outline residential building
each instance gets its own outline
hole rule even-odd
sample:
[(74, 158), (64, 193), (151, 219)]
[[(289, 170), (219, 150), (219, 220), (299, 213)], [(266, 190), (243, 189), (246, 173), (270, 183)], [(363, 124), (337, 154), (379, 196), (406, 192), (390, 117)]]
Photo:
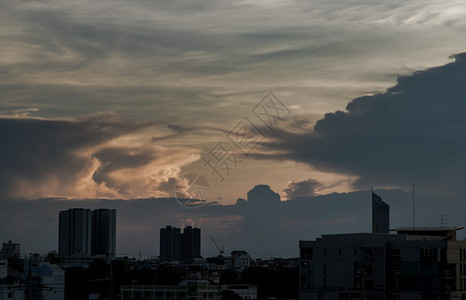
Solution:
[(6, 258), (11, 260), (11, 259), (15, 260), (19, 260), (20, 258), (20, 244), (16, 243), (13, 243), (10, 239), (7, 243), (3, 243), (2, 246), (2, 248), (0, 252), (0, 257)]
[(180, 260), (181, 256), (181, 236), (179, 228), (173, 227), (168, 225), (164, 228), (160, 228), (160, 261), (175, 261)]
[(464, 227), (424, 228), (403, 228), (393, 229), (399, 234), (382, 234), (366, 233), (323, 235), (314, 241), (300, 241), (300, 299), (451, 299), (455, 298), (463, 300), (466, 296), (466, 241), (455, 241), (456, 231)]
[(24, 273), (29, 275), (32, 280), (31, 284), (33, 299), (42, 300), (63, 300), (65, 297), (65, 270), (60, 265), (43, 262), (25, 260), (24, 267)]
[(234, 292), (244, 300), (257, 300), (257, 286), (248, 284), (229, 284), (225, 285), (221, 285), (221, 290), (224, 291), (226, 290)]
[(116, 209), (97, 209), (92, 211), (89, 209), (75, 208), (59, 212), (59, 257), (68, 264), (74, 264), (78, 261), (85, 261), (92, 260), (91, 257), (96, 256), (111, 258), (115, 257), (116, 249)]
[(246, 268), (250, 266), (251, 262), (251, 257), (246, 251), (242, 250), (235, 250), (231, 252), (231, 254), (232, 268), (238, 270), (242, 271)]
[(0, 259), (0, 279), (5, 279), (8, 275), (8, 263), (7, 259)]
[(201, 256), (201, 231), (198, 227), (186, 226), (183, 231), (181, 238), (181, 255), (182, 259), (187, 260), (191, 260)]
[(0, 259), (0, 299), (18, 300), (22, 300), (26, 299), (26, 278), (18, 271), (8, 266), (8, 259)]
[(201, 230), (198, 228), (190, 226), (186, 226), (183, 231), (183, 233), (180, 233), (180, 228), (169, 226), (160, 229), (160, 259), (163, 261), (192, 260), (201, 257)]
[(165, 300), (219, 300), (219, 291), (217, 285), (211, 285), (208, 280), (196, 279), (189, 279), (183, 281), (176, 286), (148, 285), (123, 285), (121, 288), (121, 300), (140, 299)]
[(91, 243), (92, 223), (91, 212), (89, 209), (75, 208), (64, 211), (60, 211), (59, 216), (59, 254), (60, 258), (86, 257), (91, 255)]
[(92, 237), (91, 252), (93, 256), (103, 256), (113, 258), (115, 257), (116, 247), (116, 209), (97, 209), (92, 211)]

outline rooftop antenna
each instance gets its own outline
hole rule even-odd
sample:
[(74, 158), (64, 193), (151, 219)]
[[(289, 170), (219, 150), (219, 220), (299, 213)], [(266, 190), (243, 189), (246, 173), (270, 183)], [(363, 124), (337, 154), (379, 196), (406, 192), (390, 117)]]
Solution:
[(415, 196), (414, 183), (412, 186), (412, 192), (413, 208), (413, 228), (415, 228), (416, 227), (415, 222)]
[(447, 215), (440, 215), (440, 220), (442, 231), (444, 228), (445, 221), (446, 221), (448, 220), (444, 217)]

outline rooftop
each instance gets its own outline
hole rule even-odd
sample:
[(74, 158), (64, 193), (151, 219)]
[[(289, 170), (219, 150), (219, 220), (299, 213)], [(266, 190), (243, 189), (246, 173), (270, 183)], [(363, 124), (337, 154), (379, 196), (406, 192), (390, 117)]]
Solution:
[(464, 229), (464, 226), (444, 227), (446, 226), (442, 227), (402, 227), (391, 229), (389, 230), (391, 231), (404, 232), (408, 231), (413, 232), (440, 232), (455, 231), (459, 230)]
[(424, 237), (431, 236), (442, 237), (449, 240), (456, 240), (456, 231), (465, 228), (462, 226), (447, 227), (441, 226), (443, 227), (402, 227), (389, 230), (391, 231), (395, 231), (399, 234), (403, 234), (413, 236), (426, 236)]

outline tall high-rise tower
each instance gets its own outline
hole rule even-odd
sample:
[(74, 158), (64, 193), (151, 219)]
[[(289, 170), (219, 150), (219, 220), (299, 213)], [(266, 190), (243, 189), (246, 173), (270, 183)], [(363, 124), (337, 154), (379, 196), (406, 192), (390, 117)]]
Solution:
[(64, 211), (60, 211), (59, 216), (59, 255), (61, 258), (78, 257), (85, 257), (91, 255), (91, 235), (92, 225), (91, 212), (89, 209), (75, 208)]
[(384, 202), (381, 197), (376, 194), (372, 190), (372, 233), (389, 233), (389, 205)]
[(169, 226), (160, 229), (160, 259), (163, 261), (172, 261), (179, 260), (181, 256), (181, 241), (180, 228)]
[(103, 255), (111, 258), (115, 257), (116, 245), (116, 209), (97, 209), (92, 211), (92, 242), (91, 249), (92, 255)]
[(181, 257), (184, 259), (192, 259), (196, 257), (201, 257), (201, 232), (199, 228), (194, 227), (190, 226), (185, 227), (182, 235), (181, 236)]

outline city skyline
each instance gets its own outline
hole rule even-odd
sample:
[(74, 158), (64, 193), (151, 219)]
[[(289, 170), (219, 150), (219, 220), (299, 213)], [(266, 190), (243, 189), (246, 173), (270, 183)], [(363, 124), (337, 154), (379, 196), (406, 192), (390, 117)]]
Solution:
[[(214, 236), (216, 241), (225, 248), (225, 253), (243, 248), (255, 258), (284, 257), (297, 257), (299, 251), (295, 245), (296, 241), (313, 239), (322, 234), (341, 233), (372, 233), (372, 198), (370, 190), (350, 193), (298, 198), (293, 200), (278, 202), (279, 198), (273, 199), (276, 194), (266, 186), (257, 186), (254, 193), (249, 193), (249, 198), (241, 199), (234, 205), (206, 205), (196, 208), (182, 207), (177, 199), (143, 199), (131, 202), (108, 200), (53, 201), (45, 200), (39, 205), (45, 205), (49, 213), (43, 214), (40, 219), (52, 220), (48, 226), (32, 227), (37, 209), (28, 202), (21, 209), (23, 215), (29, 215), (24, 221), (31, 231), (23, 231), (24, 222), (21, 227), (10, 226), (10, 232), (2, 232), (5, 242), (8, 238), (21, 245), (22, 254), (33, 252), (45, 254), (52, 250), (57, 250), (58, 232), (58, 210), (65, 210), (78, 204), (91, 210), (109, 206), (120, 212), (116, 228), (116, 256), (126, 256), (139, 257), (140, 253), (146, 258), (160, 255), (159, 234), (160, 229), (170, 223), (176, 227), (196, 226), (203, 227), (201, 255), (207, 257), (218, 255), (218, 250), (208, 236)], [(390, 205), (390, 228), (412, 226), (412, 194), (399, 191), (376, 189), (374, 192)], [(419, 198), (416, 216), (418, 226), (440, 226), (442, 221), (440, 217), (453, 200), (449, 198)], [(455, 214), (443, 215), (443, 225), (448, 226), (464, 225), (462, 211), (458, 209)], [(458, 241), (466, 238), (465, 232), (459, 232)], [(24, 237), (31, 236), (40, 237), (40, 241)], [(164, 216), (154, 220), (153, 214)], [(191, 218), (189, 223), (185, 222), (186, 215)], [(424, 205), (425, 200), (433, 204), (429, 206)], [(9, 222), (8, 217), (2, 222)], [(16, 214), (9, 218), (17, 218)], [(260, 223), (256, 220), (266, 220)], [(140, 234), (135, 234), (136, 228)]]

